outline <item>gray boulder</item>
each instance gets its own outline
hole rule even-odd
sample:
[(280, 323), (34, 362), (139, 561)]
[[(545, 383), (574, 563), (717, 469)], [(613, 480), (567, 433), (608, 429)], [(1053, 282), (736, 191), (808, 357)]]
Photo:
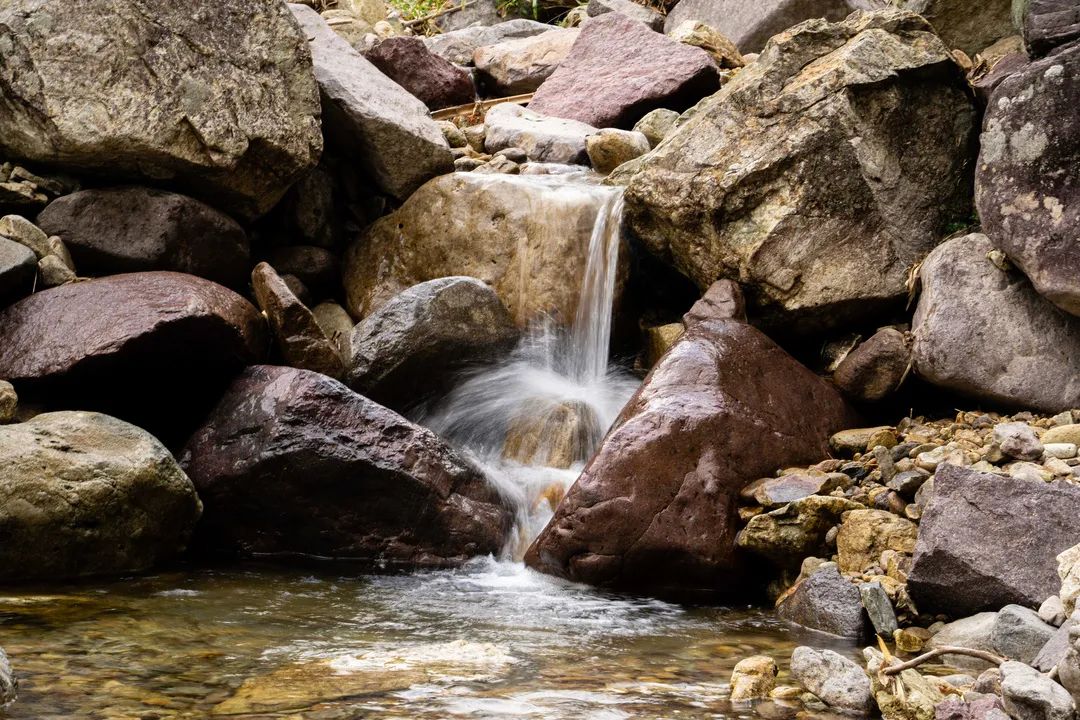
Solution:
[(632, 0), (589, 0), (587, 5), (586, 12), (589, 17), (596, 17), (608, 13), (617, 12), (642, 23), (659, 32), (664, 30), (665, 17), (654, 9), (647, 7)]
[(959, 49), (973, 57), (997, 41), (1016, 34), (1013, 24), (1011, 0), (892, 0), (893, 4), (903, 9), (917, 13), (929, 20), (938, 34), (950, 49)]
[(1080, 618), (1075, 614), (1062, 624), (1040, 650), (1031, 663), (1033, 667), (1043, 672), (1049, 672), (1055, 667), (1060, 666), (1065, 662), (1070, 650), (1070, 636), (1074, 628), (1080, 626)]
[(458, 65), (470, 65), (473, 61), (474, 52), (479, 48), (494, 45), (511, 39), (529, 37), (548, 32), (553, 29), (551, 25), (527, 19), (514, 19), (488, 26), (475, 26), (441, 33), (424, 39), (430, 51)]
[(838, 710), (868, 715), (873, 709), (874, 701), (871, 691), (871, 681), (862, 668), (853, 661), (830, 650), (799, 646), (792, 654), (790, 670), (792, 677), (827, 705)]
[(506, 40), (497, 44), (478, 48), (473, 55), (473, 62), (477, 71), (477, 78), (485, 93), (497, 96), (507, 96), (533, 92), (553, 73), (568, 55), (580, 31), (575, 28), (555, 28), (538, 35)]
[(32, 291), (37, 269), (37, 259), (33, 251), (21, 244), (0, 236), (0, 309), (11, 302), (27, 295)]
[(1028, 664), (1032, 664), (1038, 654), (1056, 633), (1056, 628), (1042, 621), (1034, 610), (1018, 605), (1007, 605), (998, 614), (990, 638), (990, 643), (994, 650), (1002, 656)]
[(1037, 57), (1047, 54), (1055, 48), (1080, 39), (1080, 7), (1072, 0), (1013, 0), (1013, 10), (1017, 15), (1026, 46), (1031, 54)]
[[(997, 612), (983, 612), (945, 624), (926, 644), (926, 650), (949, 646), (994, 652), (991, 638), (997, 619)], [(947, 654), (942, 656), (942, 661), (954, 667), (977, 670), (983, 670), (992, 666), (989, 662), (970, 656)]]
[(840, 575), (834, 563), (828, 563), (798, 583), (780, 602), (776, 608), (778, 616), (786, 620), (817, 631), (861, 641), (870, 635), (867, 631), (867, 621), (858, 587)]
[(597, 128), (575, 120), (544, 116), (515, 104), (506, 103), (495, 106), (488, 111), (485, 118), (485, 149), (489, 154), (514, 147), (524, 150), (528, 158), (535, 162), (574, 164), (587, 164), (586, 137), (597, 132)]
[(1038, 671), (1020, 662), (1010, 661), (1001, 664), (1002, 680), (1002, 693), (1006, 710), (1013, 720), (1072, 720), (1075, 714), (1076, 706), (1068, 691), (1063, 687)]

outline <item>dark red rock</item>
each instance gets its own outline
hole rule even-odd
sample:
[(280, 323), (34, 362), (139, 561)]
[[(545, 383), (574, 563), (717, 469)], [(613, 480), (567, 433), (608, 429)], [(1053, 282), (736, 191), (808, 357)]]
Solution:
[(1055, 48), (1080, 39), (1080, 5), (1074, 0), (1027, 0), (1023, 3), (1022, 32), (1026, 45), (1033, 57), (1039, 57), (1047, 54)]
[(1031, 62), (1026, 54), (1017, 52), (1009, 54), (1003, 57), (985, 74), (972, 81), (972, 88), (984, 107), (988, 103), (995, 89), (1006, 79), (1011, 75), (1027, 66)]
[(898, 388), (908, 372), (911, 360), (910, 343), (904, 333), (894, 328), (883, 328), (857, 347), (839, 364), (834, 373), (834, 381), (843, 392), (853, 399), (869, 402), (882, 400)]
[(754, 327), (732, 320), (709, 320), (693, 325), (655, 366), (527, 554), (526, 563), (539, 571), (595, 585), (665, 595), (739, 595), (751, 589), (735, 546), (738, 494), (746, 484), (781, 467), (817, 461), (827, 456), (829, 434), (857, 422), (836, 389), (801, 365)]
[(446, 60), (430, 52), (422, 39), (418, 37), (402, 36), (385, 39), (365, 53), (365, 57), (382, 72), (424, 103), (432, 110), (469, 103), (475, 99), (475, 88), (471, 79), (465, 71)]
[(569, 55), (535, 93), (528, 108), (541, 114), (577, 120), (599, 128), (614, 127), (629, 128), (646, 113), (660, 107), (681, 111), (719, 89), (720, 81), (715, 62), (704, 50), (679, 43), (620, 13), (608, 13), (590, 20), (582, 30)]
[(180, 460), (204, 502), (204, 515), (195, 540), (204, 548), (247, 554), (309, 555), (355, 561), (372, 568), (441, 567), (459, 565), (473, 556), (499, 552), (510, 531), (512, 511), (478, 468), (460, 457), (436, 435), (319, 373), (283, 367), (254, 366), (238, 377), (199, 431), (190, 440)]

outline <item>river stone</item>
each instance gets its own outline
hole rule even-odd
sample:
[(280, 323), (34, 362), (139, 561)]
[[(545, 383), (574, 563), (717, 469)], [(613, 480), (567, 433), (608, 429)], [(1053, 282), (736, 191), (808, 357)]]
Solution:
[[(595, 220), (614, 199), (614, 190), (597, 186), (551, 183), (536, 177), (461, 173), (434, 179), (413, 195), (400, 209), (376, 222), (350, 248), (345, 257), (343, 272), (349, 311), (362, 319), (414, 284), (438, 278), (461, 275), (477, 278), (493, 288), (520, 327), (545, 314), (567, 324), (575, 317), (581, 278)], [(625, 273), (626, 252), (619, 252), (620, 276)], [(619, 280), (614, 291), (617, 304), (622, 284)]]
[(202, 202), (184, 195), (146, 188), (134, 186), (84, 190), (60, 197), (48, 205), (37, 218), (38, 224), (49, 236), (59, 236), (68, 248), (81, 273), (103, 275), (154, 270), (168, 270), (196, 275), (236, 289), (246, 287), (250, 257), (247, 235), (236, 221)]
[(630, 127), (649, 111), (660, 107), (683, 110), (720, 88), (720, 82), (715, 63), (704, 50), (684, 45), (651, 30), (646, 26), (620, 13), (612, 12), (593, 18), (583, 28), (569, 55), (535, 93), (528, 108), (542, 114), (577, 120), (598, 127)]
[(894, 608), (890, 599), (880, 582), (866, 582), (858, 586), (862, 604), (865, 609), (875, 631), (878, 635), (891, 639), (899, 628)]
[[(1080, 487), (1065, 483), (1048, 483), (975, 472), (958, 466), (942, 465), (936, 472), (933, 495), (922, 516), (914, 559), (908, 581), (908, 592), (921, 612), (972, 613), (1013, 603), (1034, 608), (1060, 588), (1055, 555), (1074, 544), (1080, 533)], [(1010, 538), (1008, 543), (997, 542), (999, 538)]]
[(586, 12), (589, 17), (594, 17), (613, 12), (617, 12), (646, 25), (655, 31), (662, 32), (665, 20), (664, 15), (651, 8), (630, 0), (589, 0), (587, 5)]
[(1000, 423), (994, 426), (992, 436), (994, 441), (1005, 456), (1026, 461), (1036, 461), (1042, 459), (1045, 449), (1033, 429), (1027, 422), (1019, 422)]
[(649, 142), (645, 135), (639, 132), (623, 130), (612, 128), (605, 128), (586, 138), (586, 149), (590, 162), (595, 170), (603, 174), (608, 174), (621, 165), (645, 154), (651, 149)]
[(1013, 720), (1072, 720), (1076, 711), (1076, 704), (1066, 689), (1046, 676), (1025, 664), (1014, 661), (1007, 661), (1001, 665), (1002, 679), (1002, 693), (1006, 710)]
[(913, 360), (915, 372), (926, 381), (984, 401), (1056, 412), (1080, 406), (1080, 322), (1041, 297), (1021, 273), (1002, 271), (986, 257), (994, 248), (985, 235), (974, 234), (944, 242), (924, 260), (920, 273), (922, 291), (913, 320)]
[[(477, 49), (473, 54), (472, 60), (477, 70), (478, 82), (488, 95), (507, 96), (533, 92), (549, 77), (566, 58), (580, 31), (575, 28), (555, 28), (541, 34), (528, 37), (512, 39)], [(623, 0), (644, 10), (630, 0)]]
[(827, 554), (826, 536), (831, 529), (839, 523), (844, 512), (863, 507), (858, 503), (844, 498), (818, 495), (810, 496), (795, 500), (775, 510), (754, 516), (739, 533), (736, 540), (738, 546), (772, 560), (781, 566), (796, 567), (807, 557)]
[(453, 171), (453, 158), (438, 126), (429, 116), (427, 106), (381, 72), (332, 30), (314, 9), (302, 5), (290, 4), (290, 9), (309, 39), (315, 74), (321, 92), (323, 111), (323, 129), (328, 145), (347, 161), (354, 162), (371, 177), (379, 189), (400, 200), (404, 200), (429, 178)]
[(4, 56), (6, 81), (0, 93), (0, 154), (84, 172), (160, 181), (203, 197), (249, 219), (268, 211), (303, 172), (316, 164), (321, 150), (318, 94), (304, 37), (282, 4), (271, 0), (225, 0), (197, 7), (158, 0), (139, 0), (118, 6), (110, 0), (84, 0), (74, 3), (51, 0), (10, 0), (0, 11), (0, 47)]
[(474, 101), (476, 93), (472, 80), (466, 72), (445, 59), (430, 52), (422, 39), (413, 35), (386, 38), (364, 53), (364, 57), (384, 74), (419, 99), (431, 110), (466, 104)]
[(380, 569), (457, 566), (476, 555), (497, 554), (508, 536), (513, 512), (476, 466), (466, 461), (432, 433), (319, 373), (275, 366), (252, 366), (242, 373), (186, 447), (181, 460), (206, 506), (199, 541), (205, 547), (246, 554), (301, 554), (349, 560)]
[(973, 57), (1002, 38), (1014, 35), (1016, 31), (1013, 25), (1011, 0), (892, 0), (892, 4), (905, 10), (920, 14), (932, 24), (936, 32), (950, 49), (960, 49), (969, 56)]
[(534, 36), (551, 31), (554, 26), (527, 19), (515, 19), (489, 26), (475, 26), (423, 38), (429, 50), (435, 54), (457, 65), (470, 65), (473, 61), (474, 53), (478, 48), (490, 46), (512, 39)]
[(766, 698), (775, 687), (778, 669), (773, 658), (765, 655), (757, 655), (740, 660), (735, 666), (732, 673), (730, 683), (731, 687), (730, 700), (737, 702), (743, 702), (751, 700)]
[(633, 130), (644, 134), (649, 141), (650, 147), (654, 148), (674, 130), (676, 122), (680, 117), (678, 112), (664, 108), (659, 108), (646, 114), (634, 125)]
[(1055, 634), (1056, 628), (1042, 621), (1037, 612), (1029, 608), (1017, 605), (1007, 605), (998, 612), (990, 637), (990, 644), (994, 651), (1002, 656), (1028, 664), (1032, 664), (1037, 655)]
[(868, 509), (856, 509), (845, 514), (836, 539), (837, 545), (838, 562), (841, 572), (863, 573), (870, 566), (878, 564), (881, 554), (887, 550), (902, 553), (911, 553), (914, 549), (919, 528), (915, 523), (884, 510)]
[(531, 161), (567, 164), (587, 164), (586, 137), (597, 132), (597, 128), (572, 120), (543, 116), (513, 103), (507, 103), (494, 106), (488, 111), (485, 118), (486, 133), (484, 147), (489, 154), (511, 147), (522, 148)]
[(795, 649), (792, 655), (790, 669), (792, 677), (827, 705), (836, 709), (865, 715), (872, 711), (874, 702), (871, 692), (871, 681), (861, 667), (851, 660), (831, 650), (800, 646)]
[[(997, 612), (981, 612), (944, 625), (926, 644), (926, 650), (949, 646), (969, 648), (994, 653), (991, 637), (997, 621)], [(977, 670), (982, 670), (992, 666), (987, 661), (969, 656), (947, 654), (942, 656), (942, 661), (953, 667)]]
[(836, 368), (833, 379), (837, 386), (851, 398), (865, 402), (874, 402), (884, 399), (897, 389), (909, 371), (911, 354), (910, 344), (904, 333), (894, 328), (888, 327), (879, 330), (867, 340), (856, 347)]
[(807, 628), (861, 642), (872, 633), (867, 632), (867, 622), (858, 587), (841, 576), (834, 563), (828, 563), (790, 589), (777, 604), (776, 611), (779, 617)]
[(440, 391), (446, 391), (458, 372), (469, 366), (494, 361), (512, 349), (520, 335), (513, 318), (491, 288), (479, 280), (467, 277), (447, 277), (418, 284), (399, 294), (355, 326), (351, 339), (351, 358), (348, 384), (359, 393), (391, 408), (404, 410)]
[(5, 540), (0, 546), (0, 579), (10, 582), (37, 579), (62, 579), (145, 570), (183, 550), (200, 515), (201, 505), (192, 484), (163, 445), (145, 431), (115, 418), (91, 412), (55, 412), (42, 414), (24, 423), (0, 426), (0, 522)]
[(257, 310), (246, 300), (230, 290), (195, 276), (168, 272), (149, 272), (119, 275), (70, 284), (31, 295), (0, 313), (0, 376), (13, 382), (23, 399), (108, 410), (157, 432), (188, 432), (236, 371), (261, 358), (266, 346), (264, 324)]
[(1073, 171), (1080, 162), (1080, 123), (1075, 121), (1075, 110), (1080, 104), (1080, 43), (1059, 49), (1050, 56), (1018, 70), (999, 84), (988, 102), (977, 169), (976, 198), (984, 233), (1029, 277), (1035, 289), (1059, 307), (1075, 315), (1080, 315), (1080, 180)]
[(526, 563), (537, 570), (588, 584), (661, 594), (705, 593), (732, 596), (748, 591), (748, 572), (737, 556), (735, 538), (738, 528), (737, 497), (744, 484), (779, 467), (811, 462), (827, 455), (829, 433), (852, 422), (851, 412), (837, 392), (754, 328), (734, 320), (707, 320), (691, 326), (651, 371), (549, 522), (526, 553)]
[(0, 236), (0, 308), (31, 293), (33, 287), (37, 269), (37, 260), (33, 251), (21, 244)]
[(1013, 0), (1014, 13), (1018, 13), (1025, 44), (1032, 56), (1039, 57), (1047, 54), (1057, 47), (1068, 44), (1080, 39), (1080, 8), (1074, 0)]

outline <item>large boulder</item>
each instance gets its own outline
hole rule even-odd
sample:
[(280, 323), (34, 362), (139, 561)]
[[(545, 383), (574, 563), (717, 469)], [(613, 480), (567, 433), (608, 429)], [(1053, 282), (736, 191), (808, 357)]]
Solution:
[(913, 321), (913, 368), (920, 377), (934, 384), (992, 403), (1057, 412), (1080, 406), (1080, 321), (1059, 309), (1037, 293), (1023, 274), (998, 267), (989, 255), (994, 248), (986, 236), (975, 234), (946, 241), (924, 260), (920, 273), (922, 291)]
[(118, 5), (108, 0), (13, 0), (0, 7), (0, 47), (4, 58), (0, 96), (0, 154), (66, 169), (166, 182), (248, 218), (267, 212), (301, 174), (316, 164), (322, 148), (318, 91), (305, 38), (284, 6), (273, 0), (225, 0), (193, 8), (189, 5), (158, 0), (136, 0)]
[(1012, 16), (1012, 0), (892, 0), (893, 4), (903, 9), (920, 14), (931, 22), (936, 32), (950, 49), (959, 49), (973, 57), (999, 40), (1015, 34)]
[(472, 63), (476, 49), (496, 44), (516, 38), (530, 37), (551, 31), (552, 25), (526, 19), (515, 19), (488, 26), (476, 26), (455, 30), (424, 38), (424, 41), (431, 52), (455, 64), (466, 65)]
[(381, 190), (402, 201), (431, 177), (453, 171), (453, 158), (438, 126), (429, 116), (427, 106), (381, 72), (331, 29), (315, 10), (304, 5), (290, 4), (290, 8), (309, 39), (315, 74), (321, 94), (324, 117), (324, 130), (328, 145), (344, 158), (355, 163), (367, 173)]
[[(1049, 483), (980, 473), (954, 465), (940, 465), (935, 478), (932, 497), (923, 514), (908, 583), (908, 592), (920, 611), (966, 615), (1011, 604), (1035, 608), (1060, 589), (1056, 556), (1073, 545), (1080, 534), (1080, 487), (1064, 482)], [(1006, 544), (1000, 538), (1010, 538)]]
[(155, 270), (169, 270), (197, 275), (238, 290), (246, 285), (250, 261), (248, 238), (236, 221), (202, 202), (187, 196), (143, 187), (119, 187), (103, 189), (90, 189), (63, 196), (48, 205), (37, 218), (37, 223), (48, 235), (61, 237), (81, 274), (104, 275)]
[(0, 426), (0, 530), (5, 540), (0, 546), (0, 579), (5, 582), (68, 578), (142, 571), (184, 550), (202, 508), (192, 484), (163, 445), (147, 432), (109, 416), (87, 412), (56, 412), (39, 415), (25, 423)]
[(491, 154), (507, 148), (520, 148), (531, 161), (567, 164), (587, 164), (587, 137), (597, 132), (597, 128), (574, 120), (544, 116), (513, 103), (502, 103), (488, 110), (485, 119), (485, 150)]
[(243, 554), (311, 555), (352, 561), (379, 568), (458, 566), (473, 556), (499, 552), (509, 533), (513, 512), (480, 470), (460, 457), (435, 435), (320, 373), (269, 365), (248, 368), (235, 382), (187, 446), (181, 460), (204, 502), (205, 511), (197, 539), (200, 547)]
[(445, 59), (430, 52), (422, 39), (414, 36), (400, 36), (385, 39), (366, 52), (363, 56), (387, 76), (420, 100), (431, 110), (470, 103), (475, 99), (475, 88), (469, 74)]
[(739, 491), (750, 481), (785, 466), (817, 460), (828, 455), (828, 436), (855, 421), (838, 392), (795, 360), (756, 329), (737, 320), (705, 319), (693, 324), (655, 366), (555, 512), (554, 517), (528, 550), (526, 563), (539, 571), (595, 585), (662, 594), (703, 593), (731, 596), (750, 591), (734, 541), (739, 527), (737, 504)]
[(568, 55), (580, 31), (575, 28), (556, 28), (539, 35), (508, 40), (492, 45), (479, 48), (473, 53), (473, 63), (477, 69), (478, 80), (487, 94), (506, 96), (533, 92), (555, 71)]
[(652, 8), (648, 7), (633, 0), (589, 0), (587, 5), (586, 12), (589, 17), (594, 17), (613, 12), (617, 12), (647, 25), (655, 31), (662, 31), (664, 24), (664, 16)]
[(352, 351), (348, 383), (354, 390), (388, 407), (403, 410), (445, 390), (459, 371), (469, 366), (494, 361), (512, 349), (521, 335), (512, 317), (493, 290), (481, 281), (466, 277), (447, 277), (418, 284), (396, 296), (357, 325), (352, 332)]
[(684, 110), (721, 87), (715, 63), (706, 51), (679, 43), (651, 30), (647, 26), (620, 13), (613, 12), (591, 19), (581, 31), (569, 54), (556, 71), (539, 87), (529, 105), (530, 109), (542, 114), (577, 120), (598, 127), (618, 126), (629, 129), (648, 112), (661, 107)]
[(25, 401), (46, 401), (60, 406), (105, 409), (159, 433), (189, 432), (236, 371), (261, 358), (266, 346), (264, 323), (258, 311), (244, 298), (221, 286), (194, 276), (164, 271), (119, 275), (66, 285), (29, 296), (0, 313), (0, 376), (12, 381)]
[(863, 607), (860, 591), (852, 582), (841, 576), (835, 564), (828, 563), (800, 581), (781, 598), (776, 607), (777, 614), (780, 618), (817, 631), (862, 642), (870, 634), (870, 625)]
[(720, 276), (735, 278), (749, 288), (754, 313), (780, 330), (804, 333), (839, 327), (903, 306), (909, 270), (940, 240), (950, 222), (970, 216), (969, 170), (975, 114), (964, 79), (947, 50), (921, 17), (896, 11), (854, 15), (840, 24), (812, 20), (775, 37), (758, 60), (742, 70), (724, 89), (695, 108), (672, 135), (648, 156), (629, 180), (626, 196), (628, 222), (650, 251), (668, 261), (704, 289)]
[(1026, 65), (1000, 83), (994, 91), (987, 106), (977, 170), (976, 196), (983, 232), (1023, 270), (1039, 293), (1073, 315), (1080, 315), (1080, 179), (1074, 169), (1080, 164), (1080, 125), (1074, 114), (1080, 103), (1080, 43), (1060, 49), (1044, 59)]
[(1013, 7), (1022, 30), (1025, 43), (1030, 53), (1036, 57), (1044, 55), (1057, 47), (1080, 39), (1080, 8), (1074, 0), (1013, 0)]
[(400, 209), (376, 222), (350, 248), (345, 258), (343, 273), (349, 310), (361, 319), (384, 305), (395, 295), (420, 282), (455, 275), (475, 277), (493, 288), (521, 327), (545, 313), (566, 324), (574, 319), (592, 230), (599, 214), (611, 211), (617, 192), (609, 187), (569, 183), (559, 178), (460, 173), (434, 179), (419, 190)]

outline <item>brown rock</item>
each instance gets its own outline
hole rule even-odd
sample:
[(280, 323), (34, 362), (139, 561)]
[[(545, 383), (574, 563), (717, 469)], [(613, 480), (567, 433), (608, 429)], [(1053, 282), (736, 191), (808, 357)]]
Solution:
[(884, 510), (866, 509), (851, 511), (845, 514), (837, 536), (838, 565), (842, 572), (862, 573), (867, 568), (878, 563), (882, 553), (887, 550), (909, 554), (914, 551), (918, 527), (915, 523)]
[(683, 317), (683, 323), (688, 327), (712, 319), (729, 319), (746, 322), (746, 311), (744, 297), (737, 283), (730, 280), (722, 279), (713, 283), (704, 294)]
[(335, 297), (340, 294), (340, 267), (337, 254), (321, 247), (302, 245), (275, 248), (268, 253), (267, 260), (279, 274), (296, 276), (318, 298)]
[(1038, 57), (1048, 54), (1055, 48), (1080, 39), (1080, 8), (1074, 0), (1027, 0), (1015, 4), (1022, 14), (1020, 19), (1024, 40), (1033, 56)]
[(434, 110), (469, 103), (475, 99), (475, 89), (468, 73), (444, 59), (430, 52), (421, 38), (413, 36), (401, 36), (384, 39), (363, 55), (382, 72), (422, 101), (429, 109)]
[(541, 405), (537, 403), (526, 403), (508, 429), (503, 450), (503, 457), (528, 465), (537, 465), (565, 469), (576, 463), (585, 461), (589, 450), (603, 431), (590, 408), (585, 403), (567, 402), (554, 405)]
[(910, 344), (903, 333), (893, 328), (883, 328), (853, 350), (840, 364), (834, 373), (834, 381), (849, 397), (866, 402), (873, 402), (885, 398), (897, 389), (909, 370), (911, 354)]
[(701, 48), (711, 55), (719, 68), (726, 69), (733, 69), (743, 67), (745, 62), (740, 52), (734, 43), (718, 31), (706, 24), (695, 20), (688, 20), (681, 23), (668, 33), (671, 38), (684, 44)]

